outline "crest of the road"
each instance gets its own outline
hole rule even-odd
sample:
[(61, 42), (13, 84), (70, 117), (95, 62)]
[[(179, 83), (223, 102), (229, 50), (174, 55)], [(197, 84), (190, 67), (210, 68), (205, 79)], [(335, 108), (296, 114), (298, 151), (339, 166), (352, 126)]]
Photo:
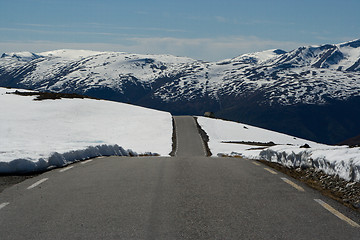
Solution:
[(174, 118), (176, 129), (175, 127), (176, 133), (176, 148), (175, 157), (202, 157), (206, 156), (206, 150), (202, 139), (198, 132), (195, 120), (193, 117), (185, 116), (175, 116)]
[(0, 193), (0, 239), (167, 239), (355, 239), (360, 239), (359, 214), (347, 208), (294, 180), (251, 160), (235, 158), (205, 157), (204, 147), (193, 117), (175, 117), (177, 148), (175, 157), (106, 157), (72, 165), (72, 167), (50, 171), (11, 187)]

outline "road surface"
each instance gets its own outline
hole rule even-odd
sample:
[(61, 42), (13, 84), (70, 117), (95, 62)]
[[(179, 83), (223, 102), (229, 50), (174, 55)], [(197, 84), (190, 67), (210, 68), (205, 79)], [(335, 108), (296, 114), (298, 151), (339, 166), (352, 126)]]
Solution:
[[(0, 193), (0, 239), (172, 239), (348, 239), (360, 239), (360, 228), (350, 225), (359, 222), (359, 215), (313, 190), (280, 173), (275, 172), (256, 162), (247, 159), (206, 157), (192, 117), (175, 117), (178, 149), (175, 157), (138, 157), (134, 158), (122, 157), (113, 157), (99, 158), (81, 163), (74, 164), (69, 167), (50, 171), (9, 188)], [(328, 204), (346, 216), (350, 222), (341, 219), (325, 208), (323, 202)]]
[(202, 157), (206, 156), (206, 151), (201, 137), (198, 132), (197, 128), (196, 123), (193, 117), (185, 116), (176, 116), (174, 117), (176, 129), (177, 143), (177, 148), (175, 154), (176, 157)]

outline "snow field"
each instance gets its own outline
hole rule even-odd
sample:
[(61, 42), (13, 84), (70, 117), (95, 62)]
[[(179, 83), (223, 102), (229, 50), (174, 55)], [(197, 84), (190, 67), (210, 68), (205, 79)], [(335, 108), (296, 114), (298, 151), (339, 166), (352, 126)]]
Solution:
[[(332, 146), (321, 144), (287, 135), (239, 123), (202, 117), (198, 117), (198, 121), (200, 125), (209, 136), (209, 147), (214, 156), (228, 155), (239, 156), (252, 159), (262, 159), (272, 162), (276, 162), (288, 167), (313, 167), (318, 170), (321, 170), (330, 175), (337, 175), (343, 179), (360, 182), (360, 148), (350, 148), (346, 146)], [(242, 142), (252, 142), (263, 143), (274, 142), (276, 146), (267, 147), (233, 143), (223, 143), (223, 141)], [(299, 148), (307, 143), (311, 148)]]
[(0, 88), (0, 173), (12, 173), (19, 172), (40, 171), (50, 168), (64, 166), (73, 162), (104, 155), (117, 155), (158, 154), (164, 157), (171, 152), (172, 144), (172, 118), (170, 113), (153, 110), (126, 104), (107, 101), (87, 99), (70, 99), (33, 101), (34, 96), (21, 96), (5, 93), (16, 91), (12, 89)]

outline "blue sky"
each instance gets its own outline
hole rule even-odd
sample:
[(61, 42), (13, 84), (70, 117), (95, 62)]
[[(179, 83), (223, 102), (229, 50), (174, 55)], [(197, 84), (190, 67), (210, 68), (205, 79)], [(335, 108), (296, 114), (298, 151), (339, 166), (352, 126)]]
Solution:
[(146, 0), (11, 0), (0, 0), (0, 52), (29, 51), (38, 52), (64, 48), (154, 54), (170, 54), (211, 61), (235, 57), (244, 53), (279, 48), (286, 50), (291, 50), (300, 46), (330, 43), (338, 43), (360, 38), (360, 0), (198, 0)]

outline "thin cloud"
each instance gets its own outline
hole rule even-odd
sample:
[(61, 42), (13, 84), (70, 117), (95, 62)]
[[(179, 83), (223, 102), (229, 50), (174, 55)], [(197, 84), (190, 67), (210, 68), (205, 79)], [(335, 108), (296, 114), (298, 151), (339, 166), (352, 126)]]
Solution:
[(50, 28), (48, 27), (55, 28), (53, 27), (59, 28), (63, 28), (72, 27), (69, 25), (59, 25), (45, 24), (29, 23), (18, 23), (14, 25), (21, 26), (30, 27), (45, 28), (43, 27)]
[(146, 11), (136, 11), (133, 13), (140, 15), (149, 15), (150, 13)]
[(4, 31), (23, 32), (29, 32), (45, 34), (60, 35), (58, 34), (63, 35), (65, 34), (70, 35), (96, 35), (111, 36), (122, 37), (139, 36), (139, 35), (119, 33), (109, 32), (100, 32), (80, 31), (68, 31), (48, 30), (37, 29), (23, 28), (0, 28), (0, 31)]
[(200, 60), (211, 61), (216, 61), (235, 57), (245, 53), (260, 51), (278, 48), (288, 51), (307, 44), (297, 42), (283, 41), (279, 41), (264, 39), (252, 36), (233, 36), (235, 37), (211, 38), (198, 38), (194, 39), (186, 38), (147, 38), (133, 37), (120, 40), (116, 43), (69, 43), (45, 41), (23, 42), (0, 42), (0, 49), (7, 52), (22, 51), (28, 51), (39, 52), (57, 49), (67, 48), (72, 49), (82, 49), (102, 51), (116, 51), (133, 53), (154, 54), (170, 54), (178, 56), (185, 56)]
[(227, 58), (231, 58), (246, 53), (278, 48), (286, 50), (290, 50), (306, 44), (298, 42), (284, 41), (279, 41), (263, 39), (253, 36), (234, 36), (236, 37), (208, 38), (199, 38), (195, 39), (183, 38), (135, 38), (129, 39), (134, 43), (133, 47), (143, 52), (148, 51), (148, 52), (153, 51), (154, 52), (165, 51), (175, 55), (189, 56), (198, 59), (213, 61), (220, 60)]
[(252, 26), (264, 26), (268, 25), (275, 26), (291, 26), (295, 24), (294, 22), (290, 21), (277, 21), (265, 19), (260, 19), (256, 18), (252, 19), (243, 19), (240, 17), (230, 17), (232, 18), (221, 16), (184, 16), (185, 19), (193, 21), (204, 22), (214, 22), (231, 24), (235, 25)]
[(251, 19), (250, 20), (248, 19), (244, 20), (240, 19), (235, 19), (233, 23), (237, 25), (250, 25), (248, 26), (254, 25), (252, 26), (263, 25), (280, 26), (290, 26), (295, 24), (294, 22), (288, 21), (277, 21), (269, 20)]
[(181, 29), (160, 28), (148, 27), (141, 27), (121, 26), (109, 24), (93, 23), (89, 23), (86, 25), (91, 25), (91, 26), (99, 28), (103, 28), (115, 30), (129, 30), (144, 31), (148, 31), (167, 32), (179, 32), (183, 33), (188, 32), (188, 31)]
[(229, 21), (224, 17), (220, 16), (216, 16), (215, 18), (218, 22), (223, 23), (225, 23)]
[[(72, 25), (52, 25), (48, 24), (28, 23), (17, 23), (16, 26), (28, 27), (26, 28), (0, 28), (0, 29), (6, 30), (17, 31), (40, 32), (45, 31), (43, 32), (52, 33), (58, 32), (61, 33), (70, 33), (74, 34), (74, 32), (78, 33), (89, 33), (85, 31), (78, 31), (75, 29), (98, 28), (104, 30), (122, 30), (141, 31), (164, 32), (169, 33), (173, 32), (180, 33), (185, 33), (189, 31), (183, 30), (184, 29), (168, 28), (146, 27), (142, 27), (122, 26), (109, 24), (95, 23), (88, 23)], [(61, 29), (66, 28), (70, 29), (74, 29), (74, 31), (70, 31), (56, 30), (60, 28)], [(50, 31), (42, 29), (40, 28), (50, 28), (55, 29)]]

